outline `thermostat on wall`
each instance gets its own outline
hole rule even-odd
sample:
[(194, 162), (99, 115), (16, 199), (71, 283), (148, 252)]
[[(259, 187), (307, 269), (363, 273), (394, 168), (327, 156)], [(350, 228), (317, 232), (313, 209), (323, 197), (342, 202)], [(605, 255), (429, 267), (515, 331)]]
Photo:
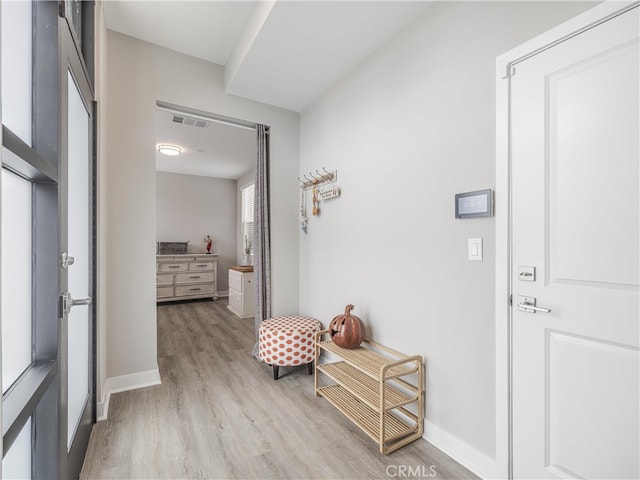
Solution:
[(484, 217), (493, 215), (493, 197), (491, 188), (490, 189), (482, 190), (455, 194), (455, 218), (463, 218)]

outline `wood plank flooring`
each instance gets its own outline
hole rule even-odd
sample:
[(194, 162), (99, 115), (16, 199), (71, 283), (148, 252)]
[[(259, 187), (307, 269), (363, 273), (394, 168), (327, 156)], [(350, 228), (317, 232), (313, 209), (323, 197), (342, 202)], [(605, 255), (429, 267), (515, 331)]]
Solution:
[(477, 479), (473, 474), (424, 440), (419, 440), (387, 456), (381, 455), (373, 442), (325, 400), (314, 395), (313, 380), (305, 368), (280, 368), (280, 380), (274, 382), (270, 368), (249, 355), (254, 342), (253, 319), (239, 319), (226, 309), (226, 300), (178, 303), (169, 303), (158, 306), (158, 362), (162, 381), (161, 385), (116, 394), (111, 397), (108, 419), (94, 426), (81, 475), (81, 479), (170, 479), (193, 478), (220, 479), (364, 479), (409, 478)]

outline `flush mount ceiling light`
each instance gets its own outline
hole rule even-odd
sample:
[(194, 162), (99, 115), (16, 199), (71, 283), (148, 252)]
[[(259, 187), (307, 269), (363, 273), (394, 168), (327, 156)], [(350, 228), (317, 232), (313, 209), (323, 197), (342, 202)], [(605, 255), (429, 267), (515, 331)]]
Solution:
[(182, 149), (178, 146), (165, 144), (160, 144), (162, 145), (158, 145), (158, 151), (163, 154), (172, 156), (176, 156), (181, 154), (182, 153)]

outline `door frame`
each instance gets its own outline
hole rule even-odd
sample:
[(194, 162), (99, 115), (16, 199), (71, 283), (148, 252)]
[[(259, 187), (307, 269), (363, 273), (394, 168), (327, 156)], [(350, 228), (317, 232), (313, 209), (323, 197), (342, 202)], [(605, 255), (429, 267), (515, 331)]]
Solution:
[[(68, 169), (68, 133), (69, 119), (68, 102), (69, 82), (73, 82), (88, 113), (89, 121), (87, 134), (90, 136), (88, 141), (89, 175), (87, 179), (89, 190), (89, 215), (87, 237), (90, 247), (89, 284), (89, 296), (93, 299), (89, 309), (89, 332), (88, 336), (89, 358), (89, 392), (82, 415), (71, 445), (67, 447), (68, 421), (68, 315), (60, 310), (58, 332), (59, 389), (58, 436), (58, 474), (60, 478), (70, 478), (80, 474), (91, 431), (96, 419), (96, 240), (95, 232), (96, 220), (96, 158), (95, 97), (91, 80), (91, 75), (84, 58), (78, 47), (75, 32), (70, 25), (71, 21), (66, 16), (58, 15), (58, 63), (59, 67), (58, 86), (59, 115), (60, 115), (58, 168), (59, 174), (58, 220), (60, 253), (68, 251), (68, 192), (69, 188)], [(68, 269), (59, 268), (59, 296), (68, 291)], [(66, 1), (64, 5), (66, 14), (68, 5)]]
[(613, 1), (609, 0), (510, 50), (496, 58), (496, 183), (495, 214), (496, 220), (495, 301), (496, 321), (495, 325), (496, 361), (496, 458), (494, 478), (513, 478), (513, 445), (512, 364), (513, 354), (512, 331), (512, 309), (510, 297), (512, 293), (512, 239), (511, 234), (512, 222), (511, 201), (512, 197), (510, 127), (510, 79), (517, 64), (572, 37), (596, 26), (611, 18), (638, 7), (640, 2), (636, 0)]

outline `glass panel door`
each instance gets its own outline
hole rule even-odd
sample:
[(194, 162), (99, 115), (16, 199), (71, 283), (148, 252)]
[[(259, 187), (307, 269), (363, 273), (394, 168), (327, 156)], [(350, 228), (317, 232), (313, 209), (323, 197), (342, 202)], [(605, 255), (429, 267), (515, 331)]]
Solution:
[(67, 386), (68, 404), (67, 427), (67, 447), (70, 448), (87, 403), (90, 398), (90, 354), (91, 292), (91, 269), (92, 257), (91, 253), (90, 192), (90, 166), (91, 157), (89, 141), (91, 132), (90, 117), (71, 73), (68, 71), (68, 165), (67, 216), (68, 252), (75, 260), (68, 268), (68, 291), (72, 296), (67, 322), (67, 337), (68, 379)]
[(95, 421), (95, 395), (93, 358), (95, 314), (94, 295), (94, 179), (93, 107), (92, 93), (84, 67), (71, 38), (70, 32), (67, 28), (64, 33), (65, 53), (65, 70), (61, 73), (63, 115), (66, 128), (62, 130), (60, 165), (61, 170), (60, 181), (60, 278), (62, 313), (61, 328), (60, 357), (62, 361), (60, 401), (60, 477), (76, 478), (80, 473), (92, 426)]
[[(95, 415), (93, 366), (95, 308), (88, 300), (94, 292), (94, 148), (92, 74), (80, 55), (66, 19), (62, 16), (64, 2), (53, 2), (0, 0), (1, 34), (1, 104), (0, 199), (0, 319), (3, 379), (2, 418), (3, 477), (26, 478), (78, 478)], [(89, 39), (86, 43), (87, 58), (92, 58), (93, 18), (92, 2), (82, 2), (82, 28), (74, 27)], [(71, 249), (76, 258), (73, 263), (67, 254)]]

